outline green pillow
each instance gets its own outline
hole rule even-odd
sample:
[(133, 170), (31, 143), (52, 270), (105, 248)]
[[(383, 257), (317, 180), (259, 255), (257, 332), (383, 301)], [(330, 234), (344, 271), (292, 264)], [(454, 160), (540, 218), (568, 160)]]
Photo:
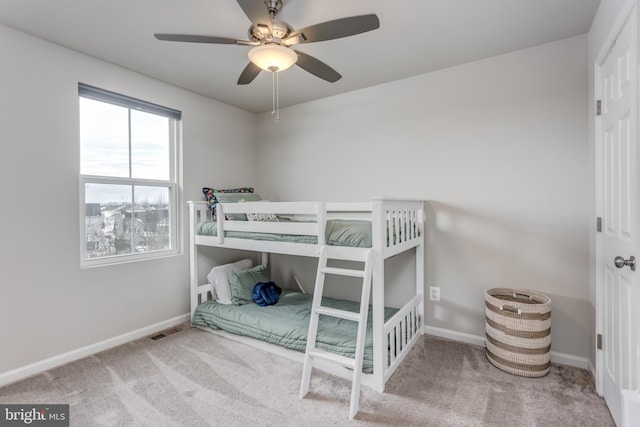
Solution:
[[(262, 200), (259, 194), (255, 193), (218, 193), (214, 193), (218, 203), (238, 203), (250, 201), (260, 201)], [(226, 219), (230, 220), (241, 221), (246, 221), (247, 219), (245, 214), (225, 214)]]
[(229, 272), (229, 282), (231, 294), (231, 300), (234, 305), (243, 305), (253, 302), (252, 297), (253, 290), (256, 284), (260, 282), (268, 282), (269, 278), (267, 272), (267, 265), (260, 265), (253, 268), (239, 272)]
[(328, 245), (355, 247), (363, 247), (367, 248), (372, 246), (372, 226), (371, 221), (355, 220), (328, 220), (326, 227), (326, 240)]

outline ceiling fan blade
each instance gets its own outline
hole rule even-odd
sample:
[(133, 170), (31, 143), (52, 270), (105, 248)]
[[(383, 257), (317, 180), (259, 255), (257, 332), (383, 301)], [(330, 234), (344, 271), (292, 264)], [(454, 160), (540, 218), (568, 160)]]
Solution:
[(334, 83), (342, 77), (338, 72), (323, 62), (310, 55), (304, 53), (300, 51), (294, 50), (298, 56), (296, 64), (306, 71), (316, 76), (329, 82)]
[(257, 66), (254, 63), (250, 62), (249, 63), (242, 72), (238, 80), (237, 85), (245, 85), (251, 83), (257, 76), (261, 72), (261, 68)]
[(368, 14), (343, 18), (313, 25), (294, 32), (289, 37), (290, 40), (299, 36), (297, 43), (308, 43), (336, 39), (350, 36), (377, 29), (381, 25), (376, 14)]
[(267, 26), (272, 34), (273, 31), (272, 28), (272, 21), (271, 16), (265, 4), (264, 0), (236, 0), (246, 15), (253, 24), (258, 25)]
[(158, 40), (169, 41), (185, 42), (200, 43), (223, 44), (251, 44), (251, 42), (247, 41), (233, 39), (229, 38), (210, 36), (195, 35), (175, 34), (154, 34)]

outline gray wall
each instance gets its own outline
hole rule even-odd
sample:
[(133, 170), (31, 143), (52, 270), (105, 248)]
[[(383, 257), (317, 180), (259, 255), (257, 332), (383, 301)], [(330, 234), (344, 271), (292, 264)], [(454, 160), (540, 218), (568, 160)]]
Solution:
[[(366, 200), (373, 196), (408, 196), (429, 199), (425, 287), (440, 286), (442, 301), (427, 304), (427, 325), (460, 335), (484, 336), (484, 289), (491, 287), (511, 287), (538, 290), (552, 297), (552, 350), (587, 360), (591, 330), (588, 287), (587, 100), (587, 36), (572, 38), (285, 109), (278, 124), (274, 124), (269, 114), (260, 115), (260, 143), (261, 191), (272, 200)], [(289, 284), (289, 276), (308, 277), (312, 262), (283, 259), (279, 278)]]
[[(0, 51), (3, 57), (0, 72), (0, 115), (2, 122), (3, 154), (0, 158), (0, 180), (3, 184), (0, 232), (3, 241), (0, 247), (0, 373), (77, 349), (185, 314), (189, 309), (188, 247), (184, 246), (182, 255), (119, 265), (81, 269), (79, 249), (79, 138), (77, 85), (79, 81), (183, 111), (183, 199), (180, 207), (186, 208), (186, 200), (202, 199), (200, 187), (255, 182), (255, 125), (255, 115), (251, 114), (0, 26)], [(186, 220), (181, 229), (186, 234)]]

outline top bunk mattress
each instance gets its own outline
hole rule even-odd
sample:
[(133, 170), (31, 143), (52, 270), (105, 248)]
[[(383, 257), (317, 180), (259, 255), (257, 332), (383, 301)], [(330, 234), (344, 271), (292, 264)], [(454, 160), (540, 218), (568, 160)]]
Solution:
[[(284, 290), (277, 304), (264, 307), (252, 303), (238, 306), (221, 304), (214, 301), (206, 301), (198, 306), (193, 314), (192, 325), (224, 330), (228, 332), (264, 341), (301, 352), (305, 352), (313, 295)], [(352, 359), (355, 353), (357, 330), (357, 323), (339, 318), (320, 316), (317, 339), (317, 347)], [(368, 317), (363, 362), (363, 372), (370, 374), (373, 370), (373, 356), (372, 311), (370, 305)], [(358, 312), (360, 303), (324, 297), (321, 305), (338, 309)], [(384, 312), (385, 322), (398, 311), (393, 308), (385, 308)]]
[[(372, 247), (372, 227), (370, 221), (362, 220), (328, 220), (326, 226), (326, 241), (328, 245), (337, 246), (368, 248)], [(225, 231), (225, 237), (280, 242), (311, 244), (317, 244), (317, 237), (308, 235), (297, 235), (273, 233), (250, 232), (238, 231)], [(214, 221), (203, 221), (197, 225), (196, 232), (197, 235), (211, 236), (217, 236), (217, 223)]]

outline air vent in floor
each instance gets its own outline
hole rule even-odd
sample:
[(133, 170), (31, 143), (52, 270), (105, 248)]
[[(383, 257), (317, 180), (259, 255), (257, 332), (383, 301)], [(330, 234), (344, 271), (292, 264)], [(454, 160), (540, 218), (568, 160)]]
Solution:
[(149, 337), (153, 340), (157, 340), (178, 332), (182, 330), (181, 329), (176, 327), (174, 327), (161, 332), (155, 335)]

